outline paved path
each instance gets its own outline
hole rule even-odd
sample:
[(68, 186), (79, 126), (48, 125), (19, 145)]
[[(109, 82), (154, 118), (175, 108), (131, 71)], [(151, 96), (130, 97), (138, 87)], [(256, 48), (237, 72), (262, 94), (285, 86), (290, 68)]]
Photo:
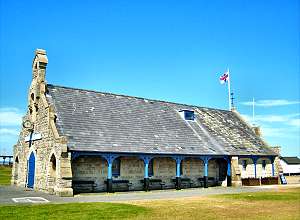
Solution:
[[(219, 194), (225, 194), (247, 192), (251, 192), (266, 191), (274, 189), (274, 188), (291, 187), (291, 185), (286, 186), (274, 186), (252, 187), (242, 187), (236, 188), (232, 187), (228, 188), (224, 187), (213, 187), (205, 189), (203, 188), (186, 189), (178, 191), (176, 190), (159, 190), (147, 192), (140, 191), (138, 192), (130, 192), (110, 193), (112, 194), (104, 193), (82, 194), (72, 197), (60, 197), (53, 195), (49, 195), (49, 194), (12, 186), (0, 186), (0, 204), (11, 204), (16, 202), (16, 198), (31, 197), (41, 197), (47, 200), (51, 203), (59, 203), (82, 202), (117, 202), (139, 200), (148, 200), (167, 199), (182, 198), (191, 197), (195, 197)], [(295, 185), (296, 187), (300, 187), (300, 183), (299, 185)]]

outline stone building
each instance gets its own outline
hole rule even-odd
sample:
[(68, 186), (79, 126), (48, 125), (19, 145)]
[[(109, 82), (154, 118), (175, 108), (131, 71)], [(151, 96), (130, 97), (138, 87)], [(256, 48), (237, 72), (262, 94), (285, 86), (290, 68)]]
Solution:
[(32, 68), (32, 81), (28, 95), (28, 106), (27, 113), (23, 119), (23, 126), (17, 143), (14, 147), (14, 162), (12, 180), (12, 184), (57, 194), (61, 196), (72, 196), (74, 192), (93, 191), (143, 190), (192, 187), (205, 187), (218, 185), (229, 186), (242, 185), (242, 179), (251, 177), (255, 179), (273, 177), (278, 176), (277, 155), (254, 131), (252, 127), (245, 122), (235, 110), (229, 111), (147, 99), (129, 96), (52, 85), (47, 83), (45, 78), (48, 61), (45, 50), (37, 49), (35, 53)]

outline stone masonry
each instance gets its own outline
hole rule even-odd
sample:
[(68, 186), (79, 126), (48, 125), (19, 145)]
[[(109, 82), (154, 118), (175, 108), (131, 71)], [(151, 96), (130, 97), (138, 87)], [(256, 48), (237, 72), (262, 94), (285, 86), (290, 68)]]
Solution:
[[(61, 196), (69, 196), (73, 195), (72, 184), (71, 157), (70, 153), (67, 151), (66, 138), (59, 135), (55, 125), (55, 120), (56, 116), (53, 108), (54, 107), (48, 104), (45, 93), (46, 87), (45, 76), (48, 60), (45, 51), (37, 49), (35, 53), (35, 57), (33, 61), (32, 69), (33, 73), (32, 78), (32, 82), (29, 90), (28, 99), (28, 106), (27, 113), (23, 118), (23, 126), (25, 122), (30, 125), (28, 128), (23, 127), (20, 133), (19, 139), (17, 143), (14, 147), (14, 163), (11, 183), (19, 186), (26, 187), (27, 177), (27, 166), (29, 155), (33, 152), (36, 158), (35, 167), (35, 178), (34, 189), (36, 190), (52, 192)], [(30, 141), (25, 141), (25, 137), (29, 137), (31, 133), (40, 134), (42, 139)]]

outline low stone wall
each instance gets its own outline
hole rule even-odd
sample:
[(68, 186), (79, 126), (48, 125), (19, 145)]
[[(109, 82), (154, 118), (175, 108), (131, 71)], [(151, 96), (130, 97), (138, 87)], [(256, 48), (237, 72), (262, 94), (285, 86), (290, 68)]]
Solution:
[(264, 185), (277, 185), (279, 182), (279, 178), (277, 177), (264, 177), (266, 178), (261, 178), (261, 184)]
[(287, 180), (287, 184), (300, 184), (300, 175), (296, 176), (285, 176), (286, 180)]
[(259, 186), (260, 184), (260, 179), (258, 178), (243, 178), (242, 181), (242, 185), (245, 186)]

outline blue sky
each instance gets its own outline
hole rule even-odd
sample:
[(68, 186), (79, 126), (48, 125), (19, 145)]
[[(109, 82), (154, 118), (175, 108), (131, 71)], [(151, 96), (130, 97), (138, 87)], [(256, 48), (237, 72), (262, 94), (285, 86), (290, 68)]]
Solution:
[(256, 118), (255, 123), (260, 125), (265, 139), (270, 145), (281, 145), (283, 155), (300, 155), (300, 104), (299, 53), (300, 49), (299, 18), (299, 0), (282, 1), (273, 0), (199, 1), (86, 1), (10, 1), (0, 0), (0, 153), (12, 153), (12, 145), (16, 143), (21, 123), (21, 117), (25, 114), (27, 106), (27, 94), (31, 79), (31, 65), (35, 48), (43, 48), (47, 50), (49, 62), (46, 76), (48, 83), (170, 101), (224, 109), (228, 109), (227, 94), (227, 87), (220, 84), (218, 78), (226, 69), (230, 68), (232, 90), (235, 94), (235, 103), (238, 111), (251, 123), (252, 108), (249, 102), (254, 97), (256, 101)]

